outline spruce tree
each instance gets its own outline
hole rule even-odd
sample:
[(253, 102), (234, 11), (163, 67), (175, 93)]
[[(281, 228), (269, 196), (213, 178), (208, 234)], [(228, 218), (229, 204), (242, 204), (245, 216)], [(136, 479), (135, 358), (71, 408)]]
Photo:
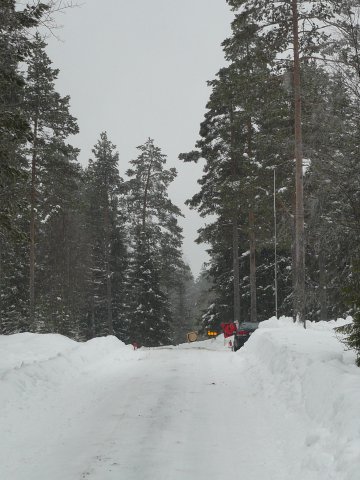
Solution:
[(61, 140), (54, 140), (47, 145), (41, 171), (41, 186), (39, 186), (37, 267), (38, 273), (37, 289), (38, 293), (37, 312), (37, 328), (43, 331), (57, 332), (75, 338), (81, 337), (81, 328), (79, 324), (82, 315), (77, 305), (81, 302), (83, 285), (79, 285), (78, 277), (81, 266), (79, 260), (82, 243), (81, 227), (79, 221), (81, 201), (80, 186), (82, 179), (82, 171), (77, 159), (78, 151)]
[(358, 261), (352, 265), (351, 275), (344, 290), (347, 302), (353, 315), (353, 322), (337, 328), (336, 330), (344, 336), (342, 340), (348, 348), (354, 350), (356, 354), (356, 364), (360, 367), (360, 312), (359, 308), (360, 302), (359, 296), (360, 282), (360, 270)]
[(173, 323), (172, 328), (173, 332), (173, 336), (175, 343), (184, 343), (187, 339), (186, 335), (189, 331), (197, 328), (196, 325), (194, 311), (195, 313), (195, 301), (194, 294), (195, 282), (190, 267), (185, 263), (174, 272), (174, 276), (173, 287), (168, 289), (168, 296), (170, 301)]
[(131, 167), (127, 172), (129, 179), (127, 183), (127, 198), (133, 242), (133, 259), (131, 272), (132, 302), (132, 311), (130, 315), (131, 327), (130, 325), (131, 340), (141, 344), (151, 346), (167, 344), (171, 342), (171, 327), (172, 321), (168, 295), (169, 289), (173, 284), (174, 272), (182, 264), (181, 253), (182, 235), (177, 220), (181, 213), (168, 197), (168, 187), (177, 175), (175, 168), (165, 169), (166, 157), (154, 143), (153, 139), (148, 139), (145, 144), (138, 147), (140, 155), (130, 162)]
[(124, 303), (126, 296), (126, 281), (127, 259), (125, 222), (123, 204), (121, 198), (123, 181), (119, 174), (118, 167), (119, 156), (114, 146), (104, 131), (93, 150), (94, 159), (90, 159), (85, 176), (85, 195), (88, 236), (90, 245), (89, 312), (88, 317), (90, 325), (90, 336), (110, 334), (116, 334), (123, 339), (126, 327), (123, 323), (122, 313), (125, 309)]
[(214, 292), (213, 288), (214, 286), (212, 278), (210, 276), (205, 264), (203, 264), (199, 274), (195, 281), (193, 292), (193, 298), (194, 312), (193, 316), (195, 324), (198, 330), (202, 332), (207, 325), (208, 322), (205, 321), (203, 317), (207, 310), (214, 300)]
[(135, 242), (130, 276), (131, 290), (131, 311), (129, 312), (130, 324), (129, 334), (131, 343), (135, 342), (141, 346), (157, 346), (166, 345), (172, 343), (171, 329), (172, 325), (171, 311), (169, 301), (167, 296), (161, 288), (160, 273), (160, 265), (159, 252), (151, 231), (143, 229), (139, 226), (135, 235)]

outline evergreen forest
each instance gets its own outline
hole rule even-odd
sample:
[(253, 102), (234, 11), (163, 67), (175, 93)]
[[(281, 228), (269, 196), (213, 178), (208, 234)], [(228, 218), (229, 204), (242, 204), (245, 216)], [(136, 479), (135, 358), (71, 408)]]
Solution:
[[(210, 94), (194, 150), (180, 153), (179, 162), (203, 162), (204, 166), (197, 193), (186, 202), (206, 219), (211, 218), (199, 231), (197, 242), (206, 244), (210, 258), (195, 281), (182, 253), (181, 209), (173, 203), (167, 191), (177, 175), (176, 168), (168, 168), (166, 155), (152, 138), (144, 139), (135, 159), (123, 159), (105, 131), (98, 134), (87, 167), (78, 162), (79, 151), (68, 140), (80, 129), (70, 110), (70, 97), (58, 94), (55, 83), (60, 73), (47, 54), (47, 46), (39, 27), (56, 18), (57, 2), (33, 2), (26, 6), (14, 0), (0, 0), (0, 334), (23, 332), (59, 333), (81, 341), (103, 335), (115, 335), (123, 341), (152, 346), (183, 342), (185, 333), (192, 327), (204, 332), (209, 328), (219, 329), (220, 322), (260, 321), (284, 314), (302, 322), (334, 319), (346, 315), (354, 316), (354, 323), (344, 328), (351, 346), (360, 351), (360, 103), (360, 8), (357, 0), (224, 0), (234, 13), (230, 37), (223, 40), (224, 65), (209, 82)], [(130, 165), (124, 178), (119, 175), (119, 160)]]

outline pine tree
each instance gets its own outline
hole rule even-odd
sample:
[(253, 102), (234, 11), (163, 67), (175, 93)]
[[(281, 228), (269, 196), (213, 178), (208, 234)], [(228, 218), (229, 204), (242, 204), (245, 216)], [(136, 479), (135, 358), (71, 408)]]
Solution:
[(30, 274), (29, 297), (29, 319), (30, 325), (35, 325), (35, 318), (36, 298), (35, 293), (36, 247), (37, 209), (39, 202), (39, 194), (38, 189), (41, 182), (41, 173), (49, 145), (53, 139), (63, 140), (70, 135), (78, 132), (76, 121), (69, 112), (69, 97), (62, 97), (55, 91), (55, 81), (60, 71), (52, 68), (50, 60), (45, 51), (46, 44), (37, 33), (34, 41), (33, 48), (29, 62), (26, 81), (25, 96), (26, 100), (25, 105), (28, 120), (31, 126), (32, 135), (29, 153), (31, 167), (30, 194), (30, 243), (29, 260)]
[(239, 215), (239, 187), (243, 171), (244, 133), (241, 112), (235, 110), (238, 105), (236, 101), (236, 73), (233, 68), (221, 69), (217, 78), (208, 84), (212, 86), (212, 94), (207, 105), (208, 111), (205, 116), (205, 121), (201, 124), (200, 134), (202, 138), (196, 145), (199, 150), (186, 154), (181, 154), (178, 158), (188, 161), (197, 161), (200, 156), (206, 159), (203, 178), (199, 182), (201, 189), (188, 203), (192, 208), (197, 208), (202, 216), (210, 214), (217, 214), (231, 231), (232, 245), (233, 299), (232, 303), (234, 311), (233, 316), (235, 321), (240, 321), (240, 305), (239, 262), (238, 258), (239, 246), (238, 229)]
[(26, 228), (21, 212), (26, 210), (26, 171), (27, 163), (22, 151), (25, 144), (30, 137), (31, 131), (22, 104), (24, 92), (25, 80), (20, 70), (20, 65), (28, 60), (32, 48), (32, 44), (29, 30), (36, 26), (48, 7), (40, 1), (36, 6), (19, 7), (14, 0), (1, 0), (0, 5), (0, 134), (1, 139), (0, 146), (0, 302), (0, 329), (2, 333), (11, 333), (26, 330), (27, 290), (23, 288), (23, 280), (27, 278), (26, 265), (26, 253), (23, 247)]
[[(306, 327), (305, 316), (305, 242), (304, 219), (303, 180), (303, 152), (302, 129), (301, 80), (301, 57), (307, 58), (315, 53), (323, 51), (329, 46), (330, 36), (324, 27), (342, 8), (341, 2), (323, 1), (325, 2), (310, 1), (303, 4), (295, 0), (279, 2), (270, 0), (266, 2), (260, 1), (255, 3), (250, 0), (227, 0), (234, 10), (241, 10), (241, 15), (248, 15), (258, 27), (266, 43), (275, 53), (283, 55), (283, 61), (291, 61), (293, 76), (294, 114), (294, 140), (296, 164), (295, 169), (295, 185), (296, 189), (295, 210), (295, 245), (294, 270), (295, 274), (294, 305), (294, 318), (298, 318)], [(287, 58), (286, 53), (290, 48), (293, 53), (292, 58)]]
[[(206, 161), (203, 178), (199, 181), (202, 190), (189, 201), (190, 206), (198, 209), (201, 215), (216, 214), (217, 220), (200, 231), (199, 241), (211, 244), (210, 274), (214, 279), (217, 297), (207, 317), (213, 322), (232, 321), (236, 318), (236, 296), (230, 292), (231, 278), (235, 293), (239, 290), (241, 297), (241, 316), (242, 320), (257, 319), (256, 290), (273, 291), (269, 274), (264, 279), (267, 284), (258, 283), (255, 268), (255, 237), (257, 238), (258, 258), (269, 263), (262, 253), (270, 254), (272, 246), (272, 195), (273, 169), (279, 165), (279, 185), (287, 187), (291, 164), (288, 160), (289, 149), (287, 128), (289, 104), (282, 86), (281, 77), (272, 73), (268, 68), (269, 58), (257, 36), (257, 29), (246, 23), (236, 20), (233, 26), (234, 36), (223, 43), (227, 57), (232, 62), (228, 68), (220, 70), (218, 78), (210, 83), (213, 89), (207, 106), (208, 110), (200, 130), (201, 140), (197, 142), (197, 151), (179, 156), (186, 161), (196, 160), (201, 156)], [(289, 196), (289, 190), (278, 196), (286, 203)], [(234, 304), (234, 314), (228, 309)], [(265, 312), (272, 314), (269, 310), (269, 301)], [(249, 249), (252, 255), (245, 255)], [(261, 312), (261, 317), (267, 313)], [(230, 255), (232, 249), (232, 262)]]
[(15, 0), (1, 0), (0, 5), (0, 133), (1, 138), (0, 147), (0, 231), (4, 233), (16, 230), (13, 220), (20, 207), (20, 202), (14, 191), (14, 185), (24, 177), (24, 165), (18, 149), (29, 139), (31, 133), (29, 124), (22, 106), (25, 81), (19, 67), (20, 63), (27, 61), (32, 49), (32, 43), (28, 35), (29, 30), (37, 25), (44, 13), (48, 8), (44, 3), (38, 2), (36, 6), (28, 6), (22, 9), (17, 8)]
[(344, 223), (341, 219), (349, 216), (344, 209), (347, 202), (339, 201), (342, 196), (338, 188), (340, 172), (344, 165), (344, 160), (351, 156), (347, 144), (352, 128), (350, 124), (349, 109), (351, 102), (342, 81), (336, 76), (312, 62), (304, 67), (304, 90), (303, 101), (305, 142), (304, 151), (306, 158), (311, 160), (306, 171), (304, 184), (306, 195), (305, 210), (307, 230), (307, 308), (309, 317), (324, 320), (341, 315), (346, 308), (341, 298), (341, 287), (349, 271), (350, 257), (346, 244), (350, 234), (348, 229), (344, 230)]
[[(272, 232), (264, 228), (271, 204), (269, 200), (269, 187), (271, 183), (272, 170), (285, 158), (280, 158), (279, 151), (287, 152), (286, 144), (276, 150), (276, 155), (272, 152), (275, 134), (278, 145), (280, 140), (279, 129), (282, 125), (282, 117), (287, 110), (288, 106), (284, 92), (281, 87), (279, 75), (275, 75), (269, 68), (274, 59), (274, 51), (269, 49), (260, 34), (260, 26), (255, 23), (247, 11), (237, 14), (232, 24), (232, 36), (223, 42), (225, 57), (231, 63), (230, 67), (233, 72), (233, 81), (235, 92), (235, 102), (242, 125), (243, 137), (242, 169), (240, 183), (241, 209), (246, 219), (242, 220), (242, 229), (247, 232), (249, 247), (250, 318), (253, 322), (257, 320), (257, 300), (256, 247), (260, 250), (266, 238), (270, 238)], [(279, 177), (283, 177), (287, 169), (282, 168)], [(275, 122), (279, 124), (276, 129)]]

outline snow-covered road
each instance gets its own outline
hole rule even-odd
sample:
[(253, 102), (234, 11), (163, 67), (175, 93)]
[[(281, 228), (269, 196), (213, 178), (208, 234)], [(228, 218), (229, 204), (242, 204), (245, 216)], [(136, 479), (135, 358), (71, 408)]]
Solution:
[(231, 361), (231, 352), (222, 352), (180, 348), (148, 351), (139, 355), (139, 359), (124, 375), (114, 369), (101, 384), (102, 397), (97, 405), (98, 420), (92, 431), (87, 434), (86, 451), (90, 453), (82, 473), (92, 478), (107, 480), (113, 479), (136, 480), (144, 479), (171, 480), (195, 479), (218, 480), (243, 473), (248, 480), (261, 478), (263, 472), (267, 471), (267, 479), (280, 480), (287, 477), (282, 474), (283, 456), (284, 452), (277, 442), (268, 442), (275, 432), (273, 419), (260, 410), (260, 406), (245, 384), (234, 393), (234, 383), (241, 385), (241, 369)]
[[(20, 363), (15, 353), (0, 372), (3, 389), (0, 394), (0, 480), (223, 480), (230, 478), (245, 480), (355, 480), (355, 464), (352, 472), (351, 465), (359, 459), (360, 431), (358, 421), (352, 433), (347, 426), (344, 433), (332, 438), (336, 425), (326, 424), (326, 418), (316, 418), (318, 411), (314, 405), (306, 405), (310, 395), (305, 391), (308, 380), (303, 372), (310, 357), (303, 363), (298, 361), (295, 347), (290, 356), (283, 352), (282, 360), (289, 364), (282, 367), (270, 352), (269, 331), (261, 336), (260, 332), (244, 348), (235, 354), (224, 347), (222, 340), (166, 348), (133, 350), (114, 339), (99, 339), (81, 345), (59, 336), (13, 336), (11, 340), (0, 336), (0, 347), (8, 347), (8, 352), (23, 351), (27, 344), (29, 355)], [(340, 388), (352, 388), (354, 405), (360, 399), (360, 391), (354, 387), (360, 377), (348, 358), (340, 368), (347, 370), (349, 385), (341, 384)], [(341, 348), (330, 354), (328, 335), (321, 360), (332, 361), (343, 354)], [(324, 335), (316, 335), (316, 331), (306, 339), (314, 352)], [(262, 365), (258, 348), (262, 348), (263, 359), (272, 358), (274, 365)], [(332, 450), (336, 444), (345, 451), (343, 456)], [(321, 371), (326, 383), (332, 380), (326, 371)], [(303, 343), (290, 334), (296, 347)], [(323, 402), (320, 394), (313, 399)], [(303, 331), (296, 330), (300, 339)], [(342, 425), (348, 421), (341, 417)], [(286, 368), (294, 373), (286, 374)], [(272, 369), (279, 370), (279, 376)]]

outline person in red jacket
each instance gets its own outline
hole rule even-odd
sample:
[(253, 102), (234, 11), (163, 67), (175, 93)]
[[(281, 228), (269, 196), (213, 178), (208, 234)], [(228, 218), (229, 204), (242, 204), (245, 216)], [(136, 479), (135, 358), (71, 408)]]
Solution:
[(233, 322), (229, 323), (223, 323), (220, 325), (224, 333), (224, 337), (226, 338), (231, 336), (236, 332), (237, 328), (235, 323)]

